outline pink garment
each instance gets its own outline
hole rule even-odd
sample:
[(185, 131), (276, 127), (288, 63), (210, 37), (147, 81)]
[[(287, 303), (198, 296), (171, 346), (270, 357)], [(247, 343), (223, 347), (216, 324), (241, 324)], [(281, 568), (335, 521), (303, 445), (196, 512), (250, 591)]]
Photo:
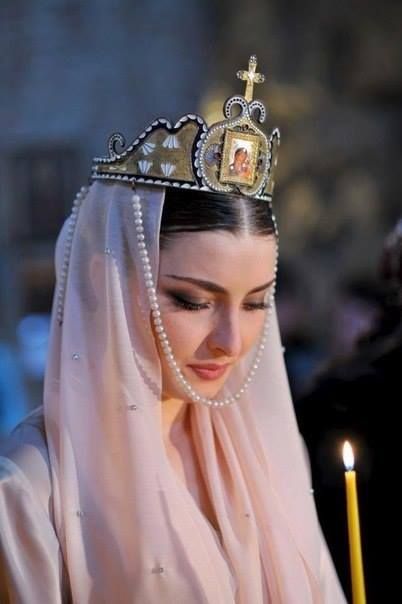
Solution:
[[(150, 326), (150, 310), (135, 240), (131, 200), (133, 192), (128, 185), (94, 182), (80, 209), (72, 243), (65, 296), (63, 325), (58, 324), (54, 307), (44, 401), (45, 432), (49, 459), (41, 458), (41, 471), (47, 485), (38, 492), (34, 468), (17, 453), (26, 445), (27, 429), (20, 431), (19, 443), (3, 464), (4, 489), (0, 505), (1, 522), (6, 528), (2, 544), (12, 602), (51, 604), (62, 601), (63, 559), (74, 604), (153, 604), (170, 601), (180, 604), (341, 604), (345, 601), (323, 541), (310, 488), (309, 473), (292, 406), (275, 314), (258, 373), (239, 403), (220, 409), (190, 404), (192, 432), (199, 462), (219, 524), (218, 536), (169, 462), (161, 431), (161, 373), (159, 359)], [(146, 243), (155, 277), (159, 272), (159, 228), (164, 197), (163, 187), (136, 187), (142, 201)], [(238, 391), (253, 353), (234, 369), (219, 399)], [(63, 268), (68, 220), (57, 245), (56, 264), (58, 284)], [(25, 556), (25, 531), (29, 531), (33, 544), (28, 566)], [(41, 585), (42, 595), (26, 601), (22, 593), (41, 593), (35, 582)], [(50, 592), (43, 599), (43, 582), (48, 582)]]

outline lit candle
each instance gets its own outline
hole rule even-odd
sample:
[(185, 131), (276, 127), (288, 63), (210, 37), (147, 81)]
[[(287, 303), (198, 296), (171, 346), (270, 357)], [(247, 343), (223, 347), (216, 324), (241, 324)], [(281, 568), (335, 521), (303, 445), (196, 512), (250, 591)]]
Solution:
[(346, 491), (347, 503), (347, 513), (351, 575), (353, 604), (366, 604), (364, 578), (361, 545), (359, 516), (356, 482), (356, 474), (354, 470), (354, 457), (352, 448), (349, 442), (345, 441), (343, 448), (343, 459), (346, 471), (345, 472)]

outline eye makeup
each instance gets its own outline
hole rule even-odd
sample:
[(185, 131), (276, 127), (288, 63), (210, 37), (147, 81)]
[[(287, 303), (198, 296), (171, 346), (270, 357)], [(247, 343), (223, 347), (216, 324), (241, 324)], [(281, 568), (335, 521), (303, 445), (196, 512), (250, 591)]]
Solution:
[(186, 294), (183, 294), (178, 292), (168, 291), (166, 294), (176, 307), (187, 310), (194, 311), (210, 308), (211, 304), (210, 302), (198, 302), (189, 298)]
[[(210, 308), (211, 304), (210, 302), (197, 302), (188, 298), (187, 296), (177, 292), (170, 291), (166, 292), (166, 293), (175, 306), (182, 309), (190, 311), (198, 311)], [(250, 311), (259, 310), (265, 310), (269, 307), (269, 303), (264, 300), (260, 302), (245, 302), (243, 305), (244, 310)]]

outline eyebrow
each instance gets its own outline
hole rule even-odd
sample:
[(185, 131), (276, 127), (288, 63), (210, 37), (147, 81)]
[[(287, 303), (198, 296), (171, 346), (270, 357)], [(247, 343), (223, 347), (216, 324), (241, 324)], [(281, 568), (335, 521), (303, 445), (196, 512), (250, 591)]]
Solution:
[[(201, 279), (197, 279), (189, 277), (168, 274), (163, 276), (179, 281), (186, 282), (195, 285), (201, 287), (201, 288), (214, 293), (228, 294), (227, 290), (221, 286), (215, 283)], [(266, 289), (274, 283), (275, 279), (268, 282), (249, 291), (247, 295), (248, 295), (262, 291)]]

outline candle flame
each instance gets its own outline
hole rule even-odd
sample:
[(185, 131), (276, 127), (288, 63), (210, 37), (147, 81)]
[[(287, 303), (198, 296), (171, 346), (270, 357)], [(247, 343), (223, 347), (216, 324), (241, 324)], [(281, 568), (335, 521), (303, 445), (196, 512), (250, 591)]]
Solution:
[(343, 447), (343, 460), (346, 470), (349, 471), (353, 470), (354, 466), (354, 457), (353, 450), (351, 444), (347, 441), (345, 441)]

